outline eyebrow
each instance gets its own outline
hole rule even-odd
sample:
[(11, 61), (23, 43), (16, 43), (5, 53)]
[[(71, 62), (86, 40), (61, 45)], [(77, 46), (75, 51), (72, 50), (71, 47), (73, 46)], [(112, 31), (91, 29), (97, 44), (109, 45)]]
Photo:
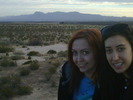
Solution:
[(125, 46), (125, 44), (120, 44), (115, 47), (118, 47)]
[[(81, 49), (81, 51), (88, 50), (90, 49), (88, 48), (83, 48), (85, 49)], [(77, 51), (74, 49), (72, 49), (72, 51)]]
[[(115, 47), (121, 47), (126, 45), (124, 44), (120, 44)], [(112, 48), (108, 46), (106, 47), (105, 45), (105, 48)]]

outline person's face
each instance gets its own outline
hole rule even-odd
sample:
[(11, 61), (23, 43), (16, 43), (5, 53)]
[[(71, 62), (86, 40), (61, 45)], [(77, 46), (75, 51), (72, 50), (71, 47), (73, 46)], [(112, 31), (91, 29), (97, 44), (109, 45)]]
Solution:
[(86, 39), (82, 38), (81, 39), (77, 39), (74, 41), (72, 46), (73, 58), (74, 63), (76, 64), (80, 71), (86, 74), (87, 73), (88, 75), (88, 73), (93, 71), (95, 69), (94, 65), (95, 63), (92, 50), (91, 49), (89, 46), (88, 41)]
[(116, 73), (122, 73), (124, 74), (131, 64), (133, 59), (133, 55), (131, 46), (129, 42), (127, 41), (125, 37), (118, 35), (114, 36), (113, 36), (109, 38), (106, 40), (105, 39), (105, 44), (106, 56), (108, 61), (110, 65)]

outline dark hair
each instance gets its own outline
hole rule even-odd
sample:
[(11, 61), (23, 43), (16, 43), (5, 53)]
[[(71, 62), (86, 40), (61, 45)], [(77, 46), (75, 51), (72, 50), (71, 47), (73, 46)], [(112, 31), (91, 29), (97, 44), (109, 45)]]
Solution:
[[(105, 40), (112, 36), (119, 35), (125, 37), (128, 42), (130, 43), (132, 50), (133, 52), (133, 29), (131, 25), (124, 23), (120, 23), (113, 25), (104, 27), (101, 31), (102, 35), (103, 45), (102, 56), (103, 54), (102, 58), (103, 62), (102, 60), (102, 65), (103, 65), (100, 71), (101, 73), (100, 80), (101, 78), (101, 88), (102, 94), (104, 99), (101, 100), (118, 100), (119, 98), (118, 96), (120, 95), (121, 91), (120, 87), (122, 83), (124, 76), (121, 74), (119, 74), (115, 73), (115, 72), (110, 66), (106, 58), (105, 49), (104, 44)], [(133, 60), (128, 70), (127, 71), (127, 72), (130, 77), (132, 81), (131, 85), (129, 86), (132, 86), (128, 88), (131, 88), (131, 91), (129, 92), (133, 91)], [(129, 97), (133, 94), (129, 93), (131, 95), (127, 97)]]
[[(76, 39), (83, 38), (85, 38), (88, 42), (92, 51), (93, 51), (94, 57), (96, 64), (97, 67), (100, 63), (100, 57), (101, 45), (102, 41), (101, 38), (101, 34), (99, 30), (97, 29), (82, 29), (84, 30), (80, 30), (74, 33), (71, 38), (68, 45), (68, 58), (71, 64), (71, 74), (70, 87), (70, 91), (73, 92), (76, 87), (77, 90), (80, 84), (80, 82), (84, 75), (75, 64), (73, 61), (72, 47), (73, 43)], [(96, 72), (98, 71), (94, 72), (92, 78), (93, 76), (94, 82), (95, 84), (97, 76)]]
[(133, 27), (131, 25), (123, 23), (119, 23), (111, 26), (107, 26), (105, 27), (101, 30), (103, 43), (107, 38), (108, 38), (115, 35), (120, 35), (124, 37), (128, 40), (131, 45), (131, 46), (133, 50)]
[[(110, 37), (112, 36), (119, 35), (120, 35), (126, 38), (126, 39), (130, 44), (133, 52), (133, 27), (131, 25), (124, 23), (119, 23), (111, 26), (107, 26), (105, 27), (101, 30), (103, 43), (104, 45), (104, 41)], [(130, 65), (133, 67), (133, 64)], [(105, 53), (105, 48), (104, 51)]]

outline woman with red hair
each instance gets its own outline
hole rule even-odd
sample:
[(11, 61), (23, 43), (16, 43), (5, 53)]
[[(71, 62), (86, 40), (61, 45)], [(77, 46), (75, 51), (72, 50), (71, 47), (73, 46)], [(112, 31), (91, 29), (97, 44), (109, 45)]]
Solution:
[(63, 89), (61, 91), (61, 95), (59, 95), (58, 100), (91, 100), (94, 92), (95, 86), (95, 85), (97, 82), (97, 69), (100, 64), (101, 46), (101, 34), (99, 30), (97, 29), (82, 29), (84, 30), (80, 30), (74, 33), (71, 38), (68, 45), (68, 60), (70, 64), (70, 69), (71, 69), (69, 81), (64, 84), (62, 84)]

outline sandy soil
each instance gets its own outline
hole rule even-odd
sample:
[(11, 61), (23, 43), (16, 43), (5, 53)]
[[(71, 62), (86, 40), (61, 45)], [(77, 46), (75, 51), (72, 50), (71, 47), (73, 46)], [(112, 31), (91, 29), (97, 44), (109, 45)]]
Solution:
[[(46, 46), (27, 46), (26, 48), (18, 47), (14, 50), (17, 52), (21, 52), (24, 53), (25, 58), (28, 58), (27, 53), (31, 51), (38, 51), (41, 55), (45, 55), (49, 50), (54, 50), (58, 52), (60, 51), (64, 51), (67, 50), (67, 45), (65, 44), (60, 43), (58, 44)], [(42, 56), (32, 56), (32, 60), (45, 61), (45, 58)], [(23, 60), (19, 60), (18, 59), (17, 64), (20, 65), (24, 62), (28, 60), (25, 59), (21, 59)]]
[(20, 47), (22, 48), (16, 48), (16, 51), (21, 51), (25, 53), (26, 54), (31, 51), (37, 51), (41, 53), (42, 54), (44, 54), (48, 52), (48, 50), (52, 50), (50, 49), (57, 51), (57, 52), (66, 50), (67, 49), (67, 45), (65, 44), (60, 43), (58, 44), (46, 46), (28, 46), (25, 48)]

